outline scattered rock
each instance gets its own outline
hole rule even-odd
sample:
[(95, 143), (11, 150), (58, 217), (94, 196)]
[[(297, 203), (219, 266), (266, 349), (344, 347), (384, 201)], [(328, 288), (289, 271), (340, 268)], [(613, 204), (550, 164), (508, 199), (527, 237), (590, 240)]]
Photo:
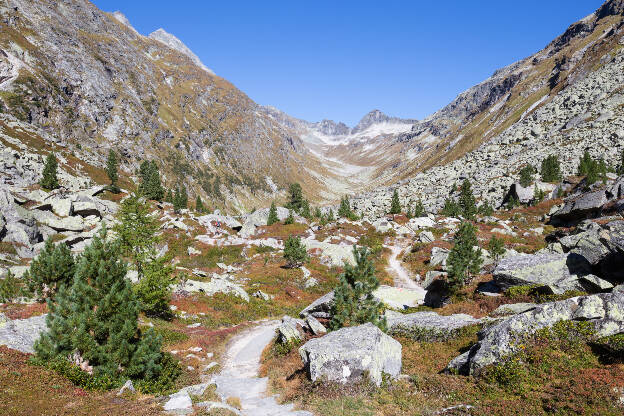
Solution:
[(327, 331), (325, 327), (315, 318), (311, 315), (308, 315), (305, 319), (305, 324), (306, 322), (307, 326), (314, 335), (322, 335), (326, 333)]
[(277, 329), (279, 342), (283, 344), (288, 344), (294, 342), (300, 341), (303, 339), (303, 335), (299, 329), (299, 327), (303, 327), (304, 323), (301, 321), (296, 319), (289, 316), (283, 316), (281, 325)]
[(334, 297), (334, 293), (333, 291), (324, 295), (316, 300), (303, 310), (300, 313), (300, 317), (304, 318), (309, 315), (316, 317), (314, 318), (328, 319), (331, 317), (330, 312)]
[(39, 338), (42, 332), (47, 331), (46, 314), (25, 319), (9, 320), (0, 324), (0, 345), (5, 345), (9, 348), (17, 350), (26, 353), (34, 353), (33, 345)]
[(332, 382), (346, 383), (360, 380), (367, 374), (371, 381), (379, 386), (382, 381), (382, 374), (387, 374), (394, 378), (400, 374), (402, 349), (401, 344), (384, 333), (371, 322), (360, 326), (344, 328), (330, 333), (322, 337), (310, 340), (299, 349), (300, 354), (309, 376), (312, 381), (322, 378)]
[(125, 393), (135, 393), (136, 391), (133, 385), (133, 384), (132, 380), (128, 379), (120, 389), (117, 394), (117, 396), (121, 396)]
[(182, 415), (186, 415), (192, 413), (192, 409), (193, 405), (190, 395), (186, 392), (179, 392), (171, 395), (166, 403), (164, 404), (163, 409), (168, 412), (173, 414)]
[(380, 285), (373, 293), (373, 297), (388, 307), (394, 309), (405, 309), (418, 306), (424, 302), (425, 294), (423, 290), (414, 290), (406, 288), (393, 287), (385, 285)]
[(526, 312), (534, 309), (539, 305), (532, 303), (515, 303), (513, 304), (507, 304), (501, 305), (491, 313), (492, 316), (496, 316), (513, 315)]
[(447, 316), (443, 316), (433, 312), (417, 312), (411, 314), (403, 315), (391, 318), (387, 320), (389, 334), (404, 336), (421, 341), (446, 340), (457, 336), (462, 328), (478, 324), (482, 321), (465, 314), (456, 314)]
[(419, 240), (419, 242), (427, 244), (432, 242), (435, 241), (435, 238), (432, 232), (428, 231), (424, 231), (420, 233), (418, 238)]

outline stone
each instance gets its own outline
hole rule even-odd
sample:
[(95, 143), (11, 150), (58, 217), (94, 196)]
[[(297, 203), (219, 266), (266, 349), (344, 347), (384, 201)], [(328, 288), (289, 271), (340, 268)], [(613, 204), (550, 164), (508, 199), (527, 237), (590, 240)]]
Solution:
[(201, 383), (195, 385), (187, 386), (179, 390), (178, 394), (181, 393), (183, 394), (186, 393), (192, 396), (202, 396), (206, 390), (212, 383)]
[(431, 251), (431, 258), (429, 264), (432, 266), (436, 266), (440, 265), (444, 268), (446, 267), (446, 263), (450, 250), (444, 248), (438, 247), (433, 247)]
[(477, 374), (486, 366), (497, 363), (515, 353), (523, 338), (541, 329), (551, 327), (559, 321), (576, 321), (589, 322), (594, 328), (597, 337), (606, 337), (624, 332), (624, 292), (607, 293), (576, 297), (556, 302), (539, 305), (534, 309), (504, 319), (483, 329), (479, 334), (479, 341), (467, 351), (451, 361), (447, 367), (448, 371), (455, 371), (465, 374)]
[(24, 319), (9, 320), (0, 324), (0, 345), (5, 345), (9, 348), (17, 350), (26, 353), (34, 353), (33, 345), (39, 338), (41, 334), (47, 329), (46, 319), (47, 315), (42, 315)]
[(78, 215), (83, 217), (87, 217), (93, 215), (100, 217), (101, 215), (99, 210), (96, 205), (94, 201), (90, 200), (88, 201), (77, 201), (73, 203), (73, 214)]
[(283, 316), (281, 324), (277, 329), (278, 337), (279, 342), (283, 344), (287, 344), (303, 340), (303, 335), (299, 329), (299, 327), (303, 327), (302, 322), (293, 318), (289, 316)]
[(360, 326), (344, 328), (330, 333), (322, 337), (310, 340), (299, 349), (302, 360), (311, 380), (323, 379), (332, 382), (344, 383), (359, 381), (367, 374), (370, 380), (379, 387), (384, 373), (394, 378), (398, 377), (401, 371), (402, 349), (401, 344), (384, 333), (370, 322)]
[(196, 249), (192, 246), (190, 246), (187, 248), (187, 252), (189, 256), (197, 255), (201, 254), (201, 251)]
[(225, 403), (212, 401), (202, 401), (204, 402), (195, 403), (197, 407), (203, 408), (209, 411), (214, 410), (224, 410), (233, 414), (237, 416), (241, 416), (244, 414), (241, 411)]
[(273, 296), (265, 293), (263, 291), (259, 290), (252, 294), (252, 296), (263, 300), (266, 301), (273, 299)]
[(440, 315), (434, 312), (417, 312), (411, 314), (403, 315), (391, 318), (387, 320), (388, 330), (388, 334), (408, 337), (420, 341), (427, 341), (446, 340), (457, 336), (462, 328), (479, 324), (482, 321), (465, 314), (457, 314), (446, 316)]
[(192, 293), (197, 292), (201, 292), (209, 296), (219, 293), (231, 294), (241, 298), (248, 302), (249, 302), (249, 296), (245, 290), (239, 285), (225, 278), (217, 277), (219, 275), (214, 275), (210, 282), (202, 282), (189, 279), (185, 281), (183, 285), (176, 288), (176, 292), (187, 292)]
[(515, 303), (513, 304), (507, 304), (501, 305), (491, 313), (492, 316), (496, 316), (513, 315), (526, 312), (536, 308), (539, 305), (532, 303)]
[(386, 286), (388, 285), (380, 285), (373, 293), (373, 297), (388, 307), (394, 309), (405, 309), (415, 307), (422, 304), (425, 296), (424, 291), (405, 288)]
[(346, 262), (353, 264), (356, 262), (353, 256), (353, 245), (344, 245), (327, 243), (318, 241), (312, 238), (302, 239), (302, 243), (308, 251), (318, 249), (321, 251), (321, 259), (323, 263), (329, 266), (342, 266)]
[(333, 291), (324, 295), (313, 302), (303, 310), (300, 313), (300, 317), (304, 318), (309, 315), (316, 317), (314, 318), (328, 319), (331, 317), (330, 312), (334, 297), (334, 293)]
[(551, 215), (551, 220), (565, 222), (574, 221), (597, 216), (608, 201), (606, 192), (603, 190), (597, 190), (599, 191), (587, 192), (578, 196), (574, 196), (566, 199), (563, 207)]
[(409, 220), (407, 224), (411, 229), (415, 231), (420, 229), (431, 228), (435, 226), (436, 222), (432, 219), (428, 217), (416, 217), (418, 218), (413, 218)]
[(190, 395), (186, 392), (179, 392), (169, 396), (169, 398), (163, 406), (164, 410), (171, 413), (181, 415), (186, 415), (192, 413), (192, 409), (193, 405)]
[(39, 221), (44, 224), (58, 232), (72, 231), (73, 232), (82, 232), (85, 228), (83, 219), (80, 217), (68, 217), (60, 218), (50, 213), (44, 212), (49, 215), (40, 216)]
[(121, 396), (125, 393), (135, 393), (136, 389), (134, 388), (132, 380), (128, 379), (120, 389), (117, 394), (117, 396)]
[[(493, 273), (495, 283), (504, 290), (512, 286), (523, 285), (535, 285), (545, 287), (552, 293), (559, 294), (572, 290), (582, 291), (591, 289), (580, 277), (591, 274), (589, 266), (583, 257), (572, 253), (566, 254), (544, 254), (522, 255), (504, 258), (500, 260)], [(600, 278), (592, 277), (592, 281)]]
[(327, 329), (315, 318), (311, 315), (309, 315), (305, 318), (305, 322), (307, 326), (314, 335), (322, 335), (326, 333), (327, 333)]
[(444, 272), (436, 271), (427, 271), (425, 275), (425, 279), (422, 283), (422, 287), (425, 289), (429, 289), (428, 288), (436, 278), (444, 278), (446, 277), (448, 273)]
[(435, 241), (435, 238), (432, 232), (428, 231), (424, 231), (420, 233), (418, 238), (419, 240), (419, 242), (427, 244), (432, 242)]

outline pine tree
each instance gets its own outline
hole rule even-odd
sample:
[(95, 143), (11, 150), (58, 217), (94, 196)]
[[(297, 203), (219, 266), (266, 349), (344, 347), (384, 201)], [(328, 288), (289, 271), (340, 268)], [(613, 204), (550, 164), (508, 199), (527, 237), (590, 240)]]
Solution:
[(560, 169), (560, 164), (557, 155), (550, 155), (542, 161), (540, 173), (543, 182), (556, 182), (560, 181), (562, 176)]
[(493, 214), (494, 210), (490, 203), (488, 201), (484, 201), (478, 208), (478, 213), (481, 215), (486, 216), (490, 216)]
[(29, 290), (35, 294), (40, 301), (53, 297), (62, 286), (71, 284), (75, 269), (75, 260), (70, 250), (65, 243), (61, 243), (54, 245), (51, 238), (48, 238), (43, 249), (36, 259), (32, 261), (29, 269), (23, 278), (28, 284)]
[(545, 197), (545, 192), (535, 184), (534, 188), (533, 203), (535, 205), (536, 205), (543, 201)]
[(155, 161), (144, 161), (140, 166), (140, 170), (141, 182), (139, 187), (139, 191), (141, 194), (149, 199), (160, 201), (163, 199), (165, 193), (161, 183), (160, 175), (158, 167)]
[(475, 274), (479, 272), (482, 262), (481, 249), (473, 247), (478, 245), (476, 234), (476, 227), (468, 221), (463, 221), (460, 226), (454, 237), (454, 245), (450, 252), (447, 260), (447, 264), (449, 268), (447, 277), (451, 291), (457, 291)]
[(456, 201), (455, 202), (452, 198), (448, 198), (445, 200), (445, 204), (441, 211), (441, 214), (450, 217), (455, 217), (459, 216), (461, 211), (460, 207)]
[(489, 241), (487, 247), (491, 257), (497, 264), (499, 260), (505, 253), (505, 248), (503, 240), (493, 235)]
[(195, 206), (195, 210), (200, 213), (201, 213), (205, 212), (205, 208), (202, 201), (200, 196), (198, 194), (196, 199)]
[(322, 213), (320, 207), (316, 207), (314, 211), (314, 217), (320, 219), (322, 217)]
[(117, 215), (118, 221), (113, 228), (117, 235), (119, 240), (119, 248), (124, 256), (128, 257), (134, 263), (141, 279), (145, 265), (154, 260), (156, 256), (156, 245), (159, 240), (156, 234), (159, 228), (157, 221), (149, 214), (149, 205), (136, 195), (132, 195), (124, 200)]
[(581, 158), (579, 162), (578, 168), (578, 172), (577, 172), (579, 176), (585, 176), (586, 188), (593, 184), (599, 180), (602, 180), (603, 183), (607, 183), (606, 182), (607, 167), (604, 159), (597, 160), (593, 159), (587, 150), (586, 150)]
[(118, 161), (115, 152), (111, 149), (109, 151), (106, 168), (106, 172), (111, 182), (110, 189), (114, 192), (118, 192), (119, 190), (117, 186), (118, 176)]
[(181, 204), (182, 195), (181, 197), (180, 187), (176, 187), (175, 194), (174, 192), (173, 199), (173, 208), (175, 213), (179, 213), (182, 209)]
[(623, 150), (620, 157), (620, 161), (616, 168), (616, 174), (620, 176), (623, 175), (624, 175), (624, 150)]
[(300, 213), (301, 216), (307, 219), (310, 219), (312, 216), (310, 210), (310, 208), (309, 201), (305, 199), (303, 201)]
[(165, 202), (171, 203), (173, 204), (174, 199), (173, 194), (170, 188), (167, 192), (165, 199)]
[(348, 196), (344, 196), (341, 200), (340, 205), (338, 211), (338, 217), (341, 218), (348, 218), (351, 214), (352, 213), (350, 203)]
[(286, 225), (294, 224), (294, 219), (292, 210), (289, 210), (289, 212), (288, 216), (284, 222), (285, 226)]
[(42, 178), (40, 182), (41, 187), (46, 190), (53, 190), (59, 188), (59, 183), (57, 178), (57, 174), (58, 162), (56, 157), (54, 153), (50, 153), (47, 157), (42, 174)]
[(412, 216), (415, 218), (422, 217), (426, 215), (426, 212), (424, 206), (419, 198), (415, 203), (413, 207)]
[(300, 237), (296, 237), (291, 235), (285, 242), (284, 247), (284, 257), (286, 261), (286, 267), (291, 268), (295, 268), (300, 267), (309, 260), (309, 256), (305, 247), (301, 242)]
[(459, 202), (459, 206), (461, 210), (461, 214), (468, 219), (472, 219), (475, 217), (477, 210), (475, 197), (473, 195), (470, 181), (467, 179), (465, 179), (462, 184), (460, 193)]
[(34, 345), (37, 357), (41, 361), (66, 360), (71, 356), (73, 361), (78, 361), (86, 368), (92, 368), (93, 374), (112, 378), (155, 379), (161, 371), (161, 350), (162, 338), (150, 328), (143, 334), (138, 328), (139, 305), (133, 293), (130, 282), (125, 279), (127, 267), (119, 256), (120, 248), (117, 242), (107, 242), (104, 228), (86, 249), (77, 263), (72, 285), (67, 287), (61, 287), (55, 298), (48, 301), (49, 313), (46, 320), (48, 329)]
[(24, 286), (22, 279), (15, 277), (13, 273), (9, 269), (7, 273), (4, 277), (0, 277), (0, 303), (9, 303), (17, 301), (20, 297), (24, 297), (28, 296), (28, 292)]
[(143, 275), (134, 289), (134, 291), (140, 303), (140, 309), (148, 316), (153, 316), (168, 319), (172, 317), (171, 311), (169, 305), (171, 298), (171, 286), (174, 280), (172, 277), (174, 271), (174, 267), (166, 262), (170, 259), (166, 257), (161, 257), (146, 264), (143, 270)]
[(333, 210), (330, 207), (329, 212), (327, 218), (327, 222), (330, 223), (335, 221), (335, 218)]
[(392, 196), (391, 201), (390, 215), (391, 214), (400, 214), (401, 212), (401, 206), (399, 198), (398, 191), (395, 189)]
[(269, 226), (274, 224), (278, 222), (279, 220), (276, 207), (275, 202), (272, 202), (269, 212), (267, 221), (267, 225)]
[(332, 317), (329, 326), (333, 330), (346, 326), (357, 325), (371, 322), (384, 330), (386, 329), (386, 321), (384, 317), (384, 306), (374, 298), (373, 293), (379, 286), (379, 282), (375, 275), (374, 263), (369, 259), (369, 252), (367, 247), (358, 248), (354, 246), (353, 251), (355, 267), (345, 261), (344, 271), (340, 276), (340, 281), (334, 292), (334, 298), (331, 308)]
[(188, 197), (187, 190), (184, 184), (181, 186), (180, 195), (180, 204), (181, 208), (185, 209), (188, 208)]
[(519, 181), (520, 185), (524, 188), (528, 187), (533, 181), (534, 168), (530, 165), (525, 165), (520, 171), (520, 177)]
[(301, 184), (297, 183), (293, 183), (289, 185), (290, 200), (286, 207), (290, 209), (296, 211), (294, 212), (299, 213), (303, 207), (304, 201)]

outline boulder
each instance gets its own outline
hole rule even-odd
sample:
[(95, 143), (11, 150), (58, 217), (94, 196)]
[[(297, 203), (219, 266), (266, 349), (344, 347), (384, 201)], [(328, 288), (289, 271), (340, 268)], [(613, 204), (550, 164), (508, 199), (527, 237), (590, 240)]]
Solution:
[(435, 226), (436, 222), (432, 219), (428, 217), (419, 217), (415, 218), (411, 218), (407, 224), (408, 227), (415, 231), (420, 229), (431, 228)]
[(501, 305), (490, 314), (493, 316), (498, 316), (513, 315), (526, 312), (536, 308), (538, 305), (534, 303), (515, 303), (513, 304), (507, 304)]
[(425, 244), (433, 242), (435, 239), (435, 238), (432, 232), (428, 231), (422, 231), (419, 235), (418, 239), (420, 243), (425, 243)]
[(299, 328), (303, 328), (305, 323), (289, 316), (284, 316), (280, 325), (277, 329), (278, 337), (278, 341), (283, 344), (288, 344), (294, 342), (300, 341), (304, 338)]
[(432, 266), (442, 265), (443, 268), (446, 268), (446, 263), (450, 250), (444, 248), (438, 247), (433, 247), (431, 251), (431, 256), (429, 264)]
[(572, 290), (595, 290), (593, 283), (599, 277), (591, 276), (586, 280), (581, 277), (591, 275), (591, 269), (583, 257), (573, 253), (565, 254), (539, 254), (514, 256), (502, 259), (496, 267), (493, 273), (495, 283), (503, 289), (519, 285), (535, 285), (547, 288), (551, 293), (560, 294)]
[(300, 313), (300, 317), (304, 318), (310, 315), (314, 316), (315, 318), (328, 319), (331, 317), (330, 312), (334, 297), (334, 293), (333, 291), (324, 295), (313, 302), (303, 310)]
[(201, 292), (209, 296), (219, 293), (231, 294), (241, 298), (248, 302), (250, 299), (248, 294), (242, 287), (235, 283), (234, 283), (227, 279), (215, 276), (208, 282), (203, 282), (192, 280), (186, 280), (183, 286), (176, 288), (176, 292)]
[[(252, 213), (244, 216), (242, 226), (239, 232), (239, 235), (244, 238), (247, 238), (254, 235), (257, 227), (266, 225), (267, 223), (270, 208), (262, 208), (264, 209), (259, 209)], [(276, 208), (278, 219), (281, 221), (287, 218), (289, 214), (289, 210), (285, 208), (281, 207)], [(299, 221), (300, 216), (296, 216), (297, 221)]]
[(133, 393), (137, 392), (133, 384), (132, 380), (128, 379), (120, 389), (117, 394), (117, 396), (121, 396), (125, 393)]
[(77, 201), (73, 203), (73, 214), (78, 215), (83, 217), (87, 217), (93, 215), (100, 217), (101, 215), (99, 210), (94, 201), (90, 200), (86, 201)]
[(80, 217), (65, 217), (61, 218), (48, 211), (32, 211), (36, 219), (41, 223), (53, 229), (58, 232), (72, 231), (73, 232), (79, 232), (83, 231), (85, 227), (84, 220)]
[(167, 401), (163, 406), (163, 409), (168, 412), (179, 415), (186, 415), (192, 413), (193, 409), (193, 403), (189, 393), (181, 391), (170, 395)]
[(608, 201), (606, 190), (599, 190), (597, 191), (589, 192), (567, 198), (563, 207), (551, 215), (551, 220), (557, 222), (572, 222), (587, 218), (595, 217), (601, 212), (602, 208)]
[(41, 315), (25, 319), (8, 320), (4, 322), (0, 322), (0, 345), (5, 345), (9, 348), (17, 350), (26, 353), (34, 353), (33, 345), (39, 338), (41, 333), (47, 330), (46, 315)]
[(345, 262), (349, 262), (350, 264), (354, 264), (355, 260), (353, 256), (353, 246), (351, 245), (334, 244), (318, 241), (312, 238), (302, 239), (302, 243), (306, 248), (308, 250), (312, 250), (319, 249), (321, 252), (321, 261), (328, 266), (342, 266)]
[(309, 315), (305, 318), (305, 322), (307, 326), (314, 335), (322, 335), (326, 333), (327, 331), (325, 327), (315, 318), (311, 315)]
[(397, 316), (387, 320), (388, 330), (388, 334), (408, 337), (420, 341), (425, 341), (446, 340), (457, 336), (462, 328), (479, 324), (481, 321), (469, 315), (463, 314), (457, 314), (446, 316), (440, 315), (434, 312), (417, 312), (410, 314)]
[(374, 298), (388, 307), (394, 309), (405, 309), (418, 306), (423, 303), (425, 295), (425, 291), (405, 288), (394, 287), (385, 285), (380, 285), (373, 293)]
[(592, 324), (598, 337), (606, 337), (624, 332), (624, 292), (613, 292), (572, 298), (561, 301), (539, 305), (529, 311), (512, 316), (482, 330), (479, 334), (479, 341), (467, 351), (450, 362), (446, 369), (466, 374), (476, 374), (487, 365), (494, 364), (515, 353), (523, 338), (528, 336), (543, 328), (551, 327), (559, 321), (584, 321)]
[(52, 212), (58, 216), (62, 217), (66, 217), (72, 215), (73, 211), (72, 210), (73, 205), (71, 200), (69, 199), (54, 198), (48, 202), (50, 202)]
[(394, 378), (398, 376), (401, 370), (402, 350), (401, 344), (384, 333), (371, 322), (360, 326), (344, 328), (330, 333), (320, 338), (312, 339), (302, 346), (299, 351), (306, 369), (311, 380), (323, 379), (344, 384), (349, 382), (360, 381), (366, 374), (377, 386), (381, 385), (383, 373), (387, 374)]

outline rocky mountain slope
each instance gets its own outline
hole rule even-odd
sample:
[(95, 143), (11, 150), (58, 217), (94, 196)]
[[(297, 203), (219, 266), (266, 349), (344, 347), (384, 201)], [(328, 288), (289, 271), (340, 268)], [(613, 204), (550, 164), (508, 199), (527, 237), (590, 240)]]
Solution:
[[(297, 179), (315, 189), (315, 181), (300, 167), (315, 163), (299, 138), (265, 115), (253, 101), (227, 81), (215, 75), (179, 40), (163, 31), (156, 31), (148, 37), (140, 35), (120, 13), (110, 14), (102, 12), (87, 0), (57, 1), (7, 0), (0, 3), (0, 122), (4, 124), (16, 121), (27, 123), (42, 134), (74, 151), (80, 150), (101, 165), (110, 147), (121, 155), (123, 168), (132, 173), (143, 159), (157, 159), (168, 187), (184, 182), (191, 191), (207, 197), (217, 206), (228, 205), (239, 209), (274, 197), (275, 192)], [(4, 129), (3, 134), (11, 135), (11, 131)]]
[[(497, 71), (491, 78), (463, 93), (448, 106), (414, 126), (410, 132), (395, 138), (395, 146), (404, 146), (398, 153), (405, 156), (405, 162), (397, 162), (396, 169), (405, 172), (422, 171), (395, 186), (360, 195), (355, 203), (358, 210), (369, 213), (388, 209), (392, 189), (397, 188), (402, 199), (406, 201), (421, 199), (431, 209), (439, 209), (457, 183), (466, 178), (472, 179), (478, 199), (499, 205), (509, 187), (518, 177), (517, 173), (526, 164), (537, 166), (551, 153), (559, 156), (564, 176), (575, 173), (579, 158), (586, 149), (596, 158), (603, 158), (611, 165), (617, 164), (624, 138), (622, 79), (624, 67), (622, 1), (608, 1), (599, 10), (569, 27), (567, 31), (535, 55)], [(414, 159), (408, 156), (419, 149)]]

